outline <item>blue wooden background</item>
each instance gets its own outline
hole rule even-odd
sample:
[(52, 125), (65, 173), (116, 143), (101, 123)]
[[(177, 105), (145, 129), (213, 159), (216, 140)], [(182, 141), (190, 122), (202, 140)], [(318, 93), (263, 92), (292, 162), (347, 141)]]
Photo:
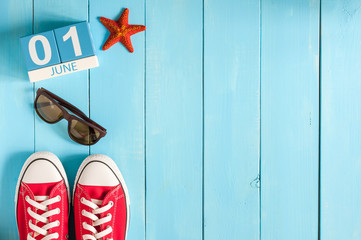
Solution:
[[(361, 0), (194, 0), (61, 0), (1, 0), (0, 5), (0, 240), (18, 239), (14, 211), (14, 194), (17, 178), (24, 160), (35, 151), (51, 151), (58, 155), (65, 167), (71, 186), (81, 161), (89, 154), (98, 153), (107, 154), (116, 161), (128, 185), (131, 201), (131, 218), (128, 239), (171, 240), (239, 240), (320, 240), (361, 239), (361, 107)], [(98, 68), (31, 84), (28, 80), (19, 42), (19, 37), (83, 21), (89, 20), (100, 64)], [(108, 129), (108, 135), (94, 146), (89, 147), (78, 145), (70, 140), (66, 131), (66, 120), (54, 125), (46, 124), (35, 115), (32, 105), (35, 92), (38, 87), (45, 87), (71, 102)], [(119, 43), (106, 52), (100, 50), (108, 34), (98, 17), (117, 19), (125, 7), (130, 9), (129, 24), (144, 24), (148, 30), (131, 37), (136, 52), (130, 53)]]

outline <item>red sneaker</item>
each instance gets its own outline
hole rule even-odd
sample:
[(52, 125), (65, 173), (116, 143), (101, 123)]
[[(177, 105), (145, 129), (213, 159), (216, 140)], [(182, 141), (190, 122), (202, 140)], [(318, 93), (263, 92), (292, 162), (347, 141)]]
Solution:
[(123, 178), (119, 170), (113, 160), (104, 155), (97, 154), (89, 156), (84, 160), (79, 169), (75, 181), (73, 199), (75, 223), (76, 239), (81, 240), (125, 240), (129, 223), (129, 200), (128, 191)]
[(68, 181), (63, 167), (59, 159), (53, 154), (49, 152), (38, 152), (31, 155), (26, 161), (22, 169), (17, 183), (15, 201), (17, 222), (20, 240), (45, 240), (58, 239), (63, 240), (68, 239), (68, 232), (69, 198), (70, 200)]

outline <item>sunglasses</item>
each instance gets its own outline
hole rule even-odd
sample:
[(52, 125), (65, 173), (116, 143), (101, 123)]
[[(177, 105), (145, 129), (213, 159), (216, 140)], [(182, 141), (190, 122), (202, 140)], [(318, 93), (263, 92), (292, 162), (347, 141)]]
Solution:
[[(63, 119), (68, 120), (68, 133), (72, 140), (80, 144), (85, 145), (93, 145), (106, 135), (106, 129), (102, 127), (98, 124), (93, 121), (89, 118), (80, 110), (68, 102), (47, 90), (43, 88), (39, 88), (37, 91), (37, 95), (35, 99), (34, 106), (37, 113), (41, 119), (48, 123), (53, 124), (58, 122)], [(68, 110), (76, 115), (69, 114)]]

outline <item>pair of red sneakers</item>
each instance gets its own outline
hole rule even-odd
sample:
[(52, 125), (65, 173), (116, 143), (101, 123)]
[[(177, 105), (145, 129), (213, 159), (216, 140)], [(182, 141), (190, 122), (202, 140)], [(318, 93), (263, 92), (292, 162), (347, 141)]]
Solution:
[[(20, 240), (49, 240), (56, 239), (65, 240), (69, 238), (68, 231), (68, 220), (70, 205), (70, 190), (65, 171), (59, 159), (53, 154), (49, 152), (38, 152), (31, 155), (24, 164), (20, 174), (17, 186), (15, 200), (16, 214)], [(104, 155), (91, 155), (84, 160), (77, 173), (73, 193), (73, 201), (76, 237), (77, 240), (125, 240), (129, 221), (129, 200), (128, 191), (123, 178), (115, 163), (108, 157)]]

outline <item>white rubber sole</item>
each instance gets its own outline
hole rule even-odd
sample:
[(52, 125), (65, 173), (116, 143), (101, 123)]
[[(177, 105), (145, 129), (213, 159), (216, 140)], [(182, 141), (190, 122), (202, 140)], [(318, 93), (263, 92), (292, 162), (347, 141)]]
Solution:
[(30, 164), (37, 160), (44, 159), (50, 161), (59, 171), (65, 183), (67, 189), (68, 203), (68, 209), (70, 212), (70, 192), (69, 185), (65, 171), (65, 170), (61, 162), (58, 157), (54, 154), (50, 152), (47, 152), (43, 151), (41, 152), (37, 152), (32, 154), (25, 162), (20, 173), (17, 183), (16, 187), (15, 198), (15, 215), (17, 220), (17, 207), (18, 195), (21, 181), (23, 177), (26, 170)]
[(81, 174), (82, 173), (84, 168), (91, 162), (96, 161), (101, 162), (108, 166), (114, 173), (119, 180), (123, 188), (125, 195), (126, 202), (127, 208), (127, 220), (126, 231), (125, 240), (127, 235), (129, 226), (130, 212), (130, 203), (128, 190), (126, 184), (122, 175), (119, 169), (114, 161), (109, 157), (105, 155), (101, 154), (95, 154), (88, 156), (82, 163), (79, 168), (75, 179), (73, 191), (73, 205), (74, 203), (74, 196), (77, 184)]

